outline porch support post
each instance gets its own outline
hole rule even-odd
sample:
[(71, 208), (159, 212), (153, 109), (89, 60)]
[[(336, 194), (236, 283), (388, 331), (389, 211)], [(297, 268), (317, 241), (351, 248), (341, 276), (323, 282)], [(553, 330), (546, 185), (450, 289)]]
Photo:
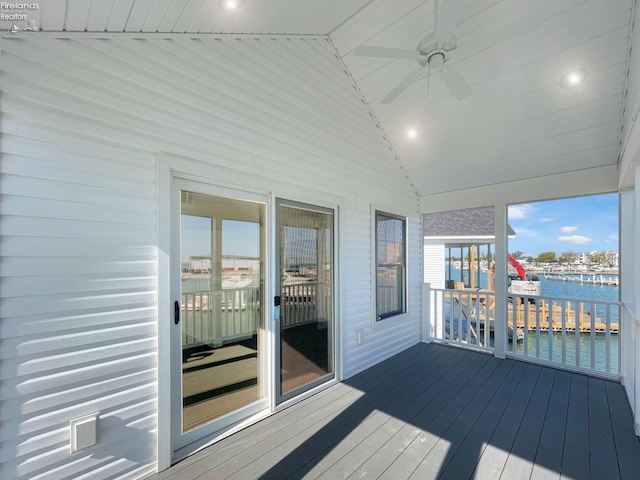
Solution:
[[(623, 335), (631, 337), (630, 343), (632, 347), (629, 352), (622, 351), (623, 358), (622, 363), (631, 361), (633, 366), (633, 385), (635, 392), (632, 400), (633, 406), (635, 433), (640, 436), (640, 321), (640, 294), (637, 287), (640, 286), (640, 166), (634, 167), (634, 188), (632, 213), (633, 237), (633, 272), (632, 297), (630, 301), (632, 306), (633, 312), (628, 325), (623, 325)], [(621, 263), (618, 268), (624, 268)], [(622, 319), (626, 318), (623, 314)]]
[(621, 357), (620, 371), (622, 379), (633, 413), (635, 432), (640, 437), (640, 294), (637, 289), (640, 284), (640, 167), (635, 166), (633, 171), (634, 179), (634, 187), (620, 192), (620, 260), (619, 264), (620, 274), (620, 300), (622, 304), (620, 315), (621, 330), (619, 337)]
[(422, 330), (421, 335), (423, 343), (430, 343), (432, 340), (432, 332), (434, 332), (434, 320), (433, 315), (434, 313), (431, 308), (431, 284), (426, 282), (422, 284), (422, 320), (421, 324)]
[(216, 346), (222, 344), (225, 338), (229, 334), (222, 315), (222, 310), (223, 302), (228, 302), (229, 298), (223, 298), (222, 279), (223, 266), (222, 255), (222, 240), (223, 236), (222, 231), (222, 218), (212, 218), (211, 251), (212, 255), (211, 266), (210, 289), (210, 299), (211, 303), (207, 318), (210, 323), (210, 331), (212, 334), (212, 340)]
[(506, 358), (507, 343), (507, 310), (506, 299), (507, 257), (507, 207), (505, 203), (494, 205), (495, 225), (495, 301), (494, 353), (495, 357), (503, 359)]

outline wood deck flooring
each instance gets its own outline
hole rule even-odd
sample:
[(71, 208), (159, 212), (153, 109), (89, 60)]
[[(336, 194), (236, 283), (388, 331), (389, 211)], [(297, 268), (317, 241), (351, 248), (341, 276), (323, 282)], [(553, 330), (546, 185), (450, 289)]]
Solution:
[(257, 350), (240, 342), (223, 347), (204, 350), (191, 354), (183, 364), (183, 424), (186, 431), (224, 414), (255, 401), (259, 398)]
[(499, 360), (489, 355), (436, 344), (419, 344), (392, 358), (223, 440), (195, 454), (152, 478), (159, 479), (332, 479), (504, 479), (640, 479), (640, 441), (634, 434), (631, 413), (622, 385), (613, 382), (513, 360)]

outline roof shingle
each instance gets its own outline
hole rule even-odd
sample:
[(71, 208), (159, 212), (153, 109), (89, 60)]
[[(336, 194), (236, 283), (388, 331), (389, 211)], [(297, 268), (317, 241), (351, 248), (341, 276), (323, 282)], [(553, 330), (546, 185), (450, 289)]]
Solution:
[[(495, 218), (494, 207), (482, 207), (460, 210), (431, 213), (423, 215), (423, 235), (429, 237), (440, 237), (445, 238), (466, 236), (471, 237), (483, 237), (488, 236), (493, 237), (495, 234)], [(508, 236), (515, 236), (515, 231), (507, 224), (507, 232)]]

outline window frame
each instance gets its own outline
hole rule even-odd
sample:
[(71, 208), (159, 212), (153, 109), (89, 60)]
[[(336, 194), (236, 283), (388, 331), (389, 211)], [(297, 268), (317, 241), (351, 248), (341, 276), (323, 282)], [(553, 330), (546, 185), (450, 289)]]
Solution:
[[(391, 318), (401, 317), (408, 313), (408, 216), (389, 212), (378, 208), (372, 208), (372, 220), (373, 226), (372, 237), (372, 267), (374, 291), (372, 293), (373, 300), (372, 305), (373, 311), (374, 325)], [(402, 273), (399, 282), (401, 288), (401, 292), (398, 296), (401, 302), (400, 308), (392, 311), (380, 314), (378, 308), (378, 286), (379, 284), (378, 271), (380, 264), (378, 260), (379, 245), (378, 238), (378, 229), (380, 220), (398, 220), (402, 222), (402, 252), (401, 261)]]

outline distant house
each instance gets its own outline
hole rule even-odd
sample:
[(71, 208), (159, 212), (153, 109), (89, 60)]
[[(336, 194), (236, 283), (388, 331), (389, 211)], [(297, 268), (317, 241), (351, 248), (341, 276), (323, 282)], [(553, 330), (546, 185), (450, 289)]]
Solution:
[[(463, 258), (468, 254), (471, 247), (475, 247), (477, 252), (480, 246), (485, 245), (489, 246), (495, 243), (495, 213), (493, 207), (480, 207), (460, 210), (456, 210), (431, 213), (423, 215), (424, 265), (424, 281), (431, 284), (435, 288), (445, 288), (446, 269), (443, 263), (445, 259), (455, 256)], [(507, 230), (509, 238), (515, 237), (515, 231), (507, 224)]]
[(211, 256), (191, 256), (189, 259), (189, 268), (191, 272), (210, 271), (211, 269)]

